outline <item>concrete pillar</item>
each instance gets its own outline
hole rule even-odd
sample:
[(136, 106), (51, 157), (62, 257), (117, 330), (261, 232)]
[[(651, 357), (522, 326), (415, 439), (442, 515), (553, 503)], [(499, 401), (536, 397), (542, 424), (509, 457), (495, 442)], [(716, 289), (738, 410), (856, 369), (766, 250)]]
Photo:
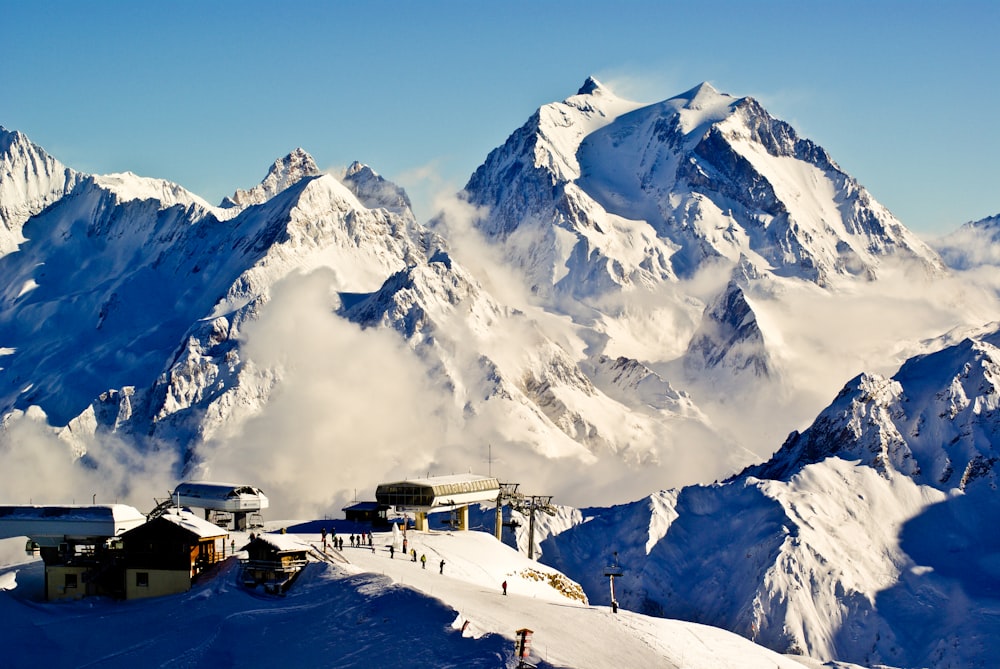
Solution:
[(459, 508), (458, 513), (458, 530), (464, 531), (468, 529), (469, 523), (469, 509), (467, 505)]
[(416, 512), (415, 517), (415, 529), (418, 531), (427, 532), (429, 528), (426, 512)]

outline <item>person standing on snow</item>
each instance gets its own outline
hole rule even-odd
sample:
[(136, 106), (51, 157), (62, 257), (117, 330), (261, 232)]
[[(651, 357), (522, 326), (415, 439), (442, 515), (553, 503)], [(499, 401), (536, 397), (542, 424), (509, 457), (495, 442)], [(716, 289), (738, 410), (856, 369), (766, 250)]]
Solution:
[(440, 561), (439, 568), (439, 573), (442, 574), (443, 574), (443, 570), (445, 565), (445, 561), (443, 559)]
[(389, 547), (390, 555), (391, 559), (394, 559), (394, 545), (390, 544)]
[(507, 582), (505, 579), (502, 584), (502, 589), (504, 597), (505, 596), (507, 595)]
[(421, 560), (422, 568), (426, 570), (426, 563), (427, 561), (426, 554), (422, 554), (420, 560)]

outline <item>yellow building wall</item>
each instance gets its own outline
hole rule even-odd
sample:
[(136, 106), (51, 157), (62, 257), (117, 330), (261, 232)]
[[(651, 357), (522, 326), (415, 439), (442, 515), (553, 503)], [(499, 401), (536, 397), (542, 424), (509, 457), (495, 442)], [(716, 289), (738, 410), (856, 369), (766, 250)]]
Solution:
[[(60, 566), (46, 567), (46, 596), (47, 600), (73, 599), (79, 599), (87, 596), (87, 589), (82, 576), (88, 571), (88, 567)], [(66, 588), (65, 583), (67, 574), (76, 574), (77, 587)]]
[[(161, 596), (180, 593), (189, 591), (191, 586), (191, 577), (189, 571), (138, 569), (127, 569), (125, 573), (126, 598), (127, 600)], [(138, 586), (136, 574), (140, 572), (148, 574), (148, 586)]]

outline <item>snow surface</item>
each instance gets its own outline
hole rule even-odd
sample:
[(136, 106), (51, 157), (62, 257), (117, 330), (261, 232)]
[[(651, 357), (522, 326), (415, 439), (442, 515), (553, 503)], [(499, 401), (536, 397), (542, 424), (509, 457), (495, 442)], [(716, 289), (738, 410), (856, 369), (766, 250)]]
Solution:
[[(401, 664), (417, 667), (514, 667), (513, 644), (514, 631), (526, 627), (534, 631), (532, 661), (540, 667), (599, 669), (626, 667), (673, 667), (689, 669), (801, 669), (802, 665), (720, 629), (590, 606), (553, 588), (549, 580), (561, 578), (557, 571), (530, 561), (485, 533), (407, 533), (408, 542), (429, 561), (426, 569), (399, 554), (392, 560), (387, 549), (392, 533), (375, 533), (374, 550), (350, 547), (344, 535), (354, 528), (347, 524), (340, 529), (346, 545), (342, 553), (330, 550), (330, 562), (312, 562), (284, 597), (272, 597), (237, 585), (237, 569), (232, 559), (186, 594), (129, 602), (96, 598), (54, 603), (39, 601), (43, 567), (37, 560), (0, 573), (3, 585), (12, 585), (15, 572), (17, 588), (0, 594), (0, 619), (4, 627), (3, 666), (15, 668), (40, 666), (167, 667), (304, 666), (383, 667)], [(319, 526), (330, 521), (317, 521), (289, 527), (292, 535), (319, 547)], [(500, 585), (508, 581), (508, 596), (502, 596)]]

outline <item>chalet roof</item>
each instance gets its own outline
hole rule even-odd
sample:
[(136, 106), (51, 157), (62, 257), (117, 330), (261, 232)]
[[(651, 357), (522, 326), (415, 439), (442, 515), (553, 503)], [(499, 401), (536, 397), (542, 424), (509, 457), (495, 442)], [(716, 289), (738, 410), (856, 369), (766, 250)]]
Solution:
[(311, 546), (307, 542), (296, 535), (270, 533), (258, 535), (255, 540), (259, 540), (271, 546), (279, 552), (298, 552), (311, 550)]
[(176, 525), (201, 538), (215, 538), (225, 536), (228, 534), (226, 530), (203, 519), (189, 512), (175, 509), (171, 509), (159, 517)]
[(342, 508), (343, 511), (376, 511), (385, 505), (383, 505), (376, 501), (363, 501), (361, 502), (357, 502), (351, 505)]

